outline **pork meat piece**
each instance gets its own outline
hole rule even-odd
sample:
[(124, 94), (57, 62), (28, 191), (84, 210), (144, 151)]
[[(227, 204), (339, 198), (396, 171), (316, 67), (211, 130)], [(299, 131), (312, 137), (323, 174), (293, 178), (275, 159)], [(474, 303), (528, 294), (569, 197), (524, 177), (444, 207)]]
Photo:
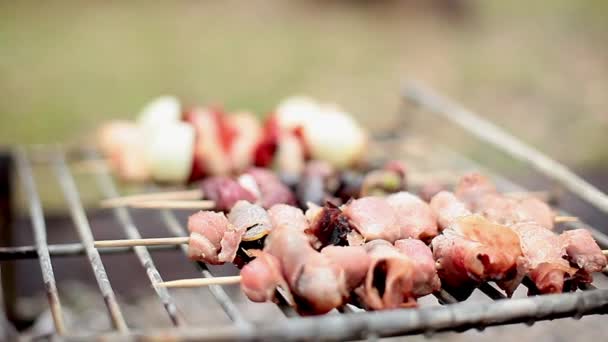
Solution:
[[(273, 228), (267, 239), (264, 251), (276, 257), (281, 267), (283, 276), (288, 283), (298, 311), (305, 314), (320, 314), (325, 313), (343, 304), (344, 300), (348, 295), (344, 270), (338, 265), (334, 263), (326, 256), (313, 249), (304, 231), (287, 222), (280, 220), (273, 220), (273, 217), (287, 218), (293, 215), (293, 211), (289, 210), (289, 206), (275, 206), (270, 210), (275, 212), (270, 214)], [(275, 225), (275, 221), (280, 224)]]
[(308, 223), (306, 217), (301, 209), (285, 204), (276, 204), (269, 209), (268, 212), (272, 228), (281, 227), (287, 227), (294, 228), (295, 230), (303, 232), (308, 229)]
[(217, 210), (226, 211), (230, 210), (235, 203), (240, 200), (245, 200), (251, 202), (255, 202), (256, 198), (252, 193), (244, 188), (236, 181), (228, 177), (220, 176), (206, 178), (206, 179), (201, 182), (201, 189), (206, 199), (214, 201)]
[(563, 245), (560, 237), (551, 231), (534, 222), (522, 223), (512, 226), (512, 228), (519, 236), (522, 250), (528, 264), (528, 274), (531, 279), (540, 293), (560, 293), (563, 289), (564, 282), (567, 278), (575, 273), (566, 259), (566, 249)]
[(362, 246), (327, 246), (321, 250), (321, 254), (327, 256), (332, 262), (341, 267), (344, 271), (346, 279), (346, 286), (348, 291), (350, 292), (361, 284), (365, 277), (369, 267), (371, 260), (364, 247)]
[(188, 218), (188, 228), (190, 232), (190, 237), (188, 253), (189, 257), (194, 260), (198, 260), (212, 264), (221, 264), (233, 261), (245, 230), (236, 228), (228, 221), (223, 213), (219, 213), (208, 211), (200, 211)]
[(437, 271), (442, 283), (454, 288), (464, 288), (478, 285), (480, 283), (487, 280), (487, 273), (486, 269), (490, 267), (492, 252), (489, 247), (485, 246), (479, 242), (468, 239), (452, 230), (448, 229), (432, 240), (433, 257), (436, 261)]
[(371, 260), (363, 285), (355, 290), (359, 300), (366, 308), (371, 310), (392, 309), (407, 306), (415, 305), (415, 298), (413, 292), (413, 283), (415, 266), (411, 260), (390, 243), (384, 240), (375, 240), (366, 243), (364, 246)]
[(491, 194), (497, 194), (497, 189), (493, 182), (483, 175), (477, 172), (473, 172), (462, 176), (454, 190), (455, 195), (465, 203), (471, 211), (477, 212), (479, 206), (483, 201), (485, 196)]
[(441, 285), (437, 272), (431, 249), (424, 243), (420, 240), (408, 238), (410, 239), (402, 239), (395, 242), (395, 246), (402, 253), (412, 260), (415, 267), (413, 278), (413, 288), (412, 292), (415, 297), (421, 297), (439, 290)]
[(452, 223), (456, 222), (459, 218), (471, 215), (472, 213), (461, 200), (456, 197), (453, 193), (446, 191), (441, 191), (431, 199), (430, 204), (431, 209), (436, 216), (439, 228), (443, 230), (449, 228)]
[(585, 229), (565, 230), (560, 236), (562, 243), (566, 250), (570, 262), (578, 268), (590, 274), (596, 272), (602, 271), (607, 265), (607, 260), (598, 244), (593, 238), (589, 230)]
[(251, 300), (255, 302), (262, 302), (271, 301), (275, 299), (276, 288), (280, 287), (287, 291), (290, 289), (282, 275), (282, 273), (278, 259), (272, 255), (262, 251), (256, 250), (251, 252), (256, 258), (243, 267), (241, 271), (241, 288), (244, 294)]
[(295, 197), (291, 190), (284, 184), (281, 181), (276, 174), (269, 170), (261, 168), (250, 168), (247, 172), (247, 174), (253, 177), (259, 190), (261, 196), (260, 200), (263, 207), (267, 209), (276, 204), (285, 204), (296, 205)]
[(499, 194), (492, 194), (484, 197), (484, 201), (478, 205), (478, 212), (493, 221), (502, 224), (511, 225), (523, 222), (535, 222), (548, 229), (553, 230), (555, 215), (553, 210), (545, 203), (538, 199), (533, 197), (512, 197)]
[(386, 240), (392, 243), (400, 238), (401, 231), (397, 215), (393, 207), (383, 198), (371, 196), (351, 201), (344, 206), (343, 212), (349, 219), (350, 223), (360, 234), (366, 241), (378, 239)]
[(403, 239), (408, 238), (413, 238), (428, 241), (438, 234), (437, 220), (430, 206), (418, 197), (408, 192), (401, 192), (389, 195), (386, 199), (390, 206), (392, 206), (397, 214), (397, 219), (400, 229), (400, 233), (399, 238)]

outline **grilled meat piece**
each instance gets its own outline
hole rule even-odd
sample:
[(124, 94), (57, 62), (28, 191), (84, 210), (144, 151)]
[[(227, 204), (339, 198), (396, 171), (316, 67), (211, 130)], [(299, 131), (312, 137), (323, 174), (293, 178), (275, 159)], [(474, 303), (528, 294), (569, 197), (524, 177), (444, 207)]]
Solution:
[(242, 186), (236, 181), (228, 177), (222, 176), (216, 176), (207, 178), (201, 182), (201, 190), (203, 191), (205, 198), (214, 201), (217, 210), (227, 211), (231, 209), (238, 200), (245, 200), (251, 202), (256, 202), (256, 196)]
[(188, 222), (188, 228), (190, 235), (188, 254), (191, 259), (198, 260), (211, 264), (221, 264), (233, 261), (245, 230), (244, 228), (238, 228), (234, 226), (228, 221), (223, 213), (219, 213), (208, 211), (200, 211), (189, 217)]
[(283, 276), (287, 281), (299, 312), (306, 314), (320, 314), (325, 313), (343, 304), (344, 300), (348, 295), (344, 271), (341, 267), (334, 263), (326, 256), (313, 249), (303, 229), (291, 225), (289, 221), (276, 220), (276, 217), (286, 218), (293, 216), (293, 212), (280, 213), (288, 210), (288, 206), (275, 206), (270, 210), (274, 213), (270, 215), (273, 226), (272, 233), (268, 236), (264, 251), (276, 257), (281, 267)]
[(306, 216), (309, 223), (309, 227), (306, 232), (310, 235), (314, 247), (318, 249), (327, 246), (346, 246), (350, 244), (348, 238), (354, 228), (350, 225), (347, 217), (343, 214), (341, 209), (337, 207), (330, 202), (321, 207), (312, 204), (306, 212)]
[(568, 259), (572, 265), (574, 265), (581, 271), (589, 275), (592, 273), (602, 271), (607, 265), (607, 260), (601, 249), (593, 238), (589, 230), (585, 229), (567, 230), (561, 234), (560, 237), (568, 255)]
[(413, 238), (428, 241), (438, 234), (437, 221), (435, 215), (429, 205), (413, 194), (406, 192), (399, 192), (388, 196), (386, 200), (393, 208), (397, 214), (397, 221), (400, 228), (400, 238)]
[(537, 198), (530, 196), (510, 196), (498, 193), (494, 184), (486, 177), (477, 173), (471, 173), (462, 177), (457, 186), (455, 192), (456, 196), (466, 203), (469, 209), (484, 216), (493, 221), (502, 224), (510, 225), (521, 222), (532, 221), (537, 223), (549, 229), (554, 229), (554, 224), (555, 214), (551, 207)]
[(393, 207), (383, 198), (371, 196), (354, 200), (346, 204), (343, 210), (344, 214), (349, 218), (350, 223), (360, 234), (366, 241), (378, 239), (386, 240), (392, 243), (400, 238), (401, 230), (399, 224), (398, 217)]
[(321, 250), (321, 254), (325, 255), (334, 263), (341, 267), (345, 273), (347, 290), (350, 292), (361, 284), (367, 273), (371, 261), (369, 256), (363, 246), (333, 246), (329, 245)]
[(276, 257), (263, 251), (257, 250), (252, 252), (255, 258), (241, 269), (241, 288), (244, 294), (251, 300), (255, 302), (262, 302), (271, 301), (275, 299), (276, 288), (280, 287), (287, 291), (289, 290), (286, 280), (283, 277), (279, 261)]
[(563, 245), (560, 237), (544, 227), (535, 222), (517, 224), (511, 227), (519, 236), (522, 250), (528, 264), (528, 274), (540, 293), (558, 293), (562, 292), (565, 279), (569, 276), (574, 274), (575, 270), (569, 266), (566, 256), (566, 249)]
[(449, 228), (451, 224), (455, 223), (461, 217), (468, 216), (472, 214), (465, 204), (456, 197), (453, 193), (446, 191), (442, 191), (431, 199), (430, 206), (436, 217), (439, 226), (442, 230)]
[(267, 209), (276, 204), (286, 204), (295, 205), (295, 197), (289, 188), (285, 184), (284, 185), (276, 174), (269, 170), (261, 168), (251, 168), (245, 173), (251, 176), (255, 180), (260, 196), (260, 204)]
[(308, 229), (308, 223), (306, 217), (301, 209), (289, 205), (283, 204), (277, 204), (268, 209), (268, 214), (270, 218), (272, 229), (274, 229), (277, 227), (289, 227), (299, 231), (303, 232)]
[(371, 260), (363, 285), (356, 289), (355, 292), (358, 296), (360, 301), (366, 308), (374, 310), (398, 308), (399, 307), (415, 305), (415, 298), (413, 292), (414, 286), (415, 266), (411, 259), (390, 243), (384, 240), (376, 240), (366, 243), (364, 246)]
[(395, 246), (402, 253), (412, 260), (415, 267), (412, 292), (415, 297), (421, 297), (439, 290), (441, 286), (441, 283), (437, 273), (435, 261), (431, 249), (424, 243), (420, 240), (410, 238), (406, 239), (402, 239), (395, 242)]

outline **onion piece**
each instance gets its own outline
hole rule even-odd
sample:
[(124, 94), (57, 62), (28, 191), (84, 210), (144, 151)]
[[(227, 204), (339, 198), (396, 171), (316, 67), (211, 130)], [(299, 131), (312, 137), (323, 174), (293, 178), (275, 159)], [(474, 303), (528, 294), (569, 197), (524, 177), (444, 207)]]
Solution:
[(166, 124), (174, 123), (180, 121), (181, 115), (181, 107), (178, 99), (172, 96), (162, 96), (148, 103), (141, 111), (137, 119), (138, 124), (146, 131), (161, 129), (163, 129)]
[(165, 124), (162, 129), (159, 129), (154, 132), (147, 132), (145, 148), (145, 158), (150, 170), (152, 177), (156, 180), (162, 182), (185, 182), (189, 177), (193, 161), (195, 136), (193, 127), (187, 123), (181, 122), (176, 122), (169, 124)]
[(360, 160), (363, 156), (367, 143), (367, 136), (365, 132), (355, 120), (345, 112), (339, 109), (327, 106), (322, 115), (313, 120), (306, 121), (304, 128), (304, 136), (310, 150), (311, 155), (313, 159), (325, 160), (334, 166), (340, 168), (351, 166)]
[(311, 120), (315, 120), (321, 113), (321, 107), (316, 101), (311, 98), (303, 96), (293, 96), (282, 101), (278, 106), (276, 110), (276, 115), (278, 122), (279, 128), (289, 130), (304, 126), (305, 122)]

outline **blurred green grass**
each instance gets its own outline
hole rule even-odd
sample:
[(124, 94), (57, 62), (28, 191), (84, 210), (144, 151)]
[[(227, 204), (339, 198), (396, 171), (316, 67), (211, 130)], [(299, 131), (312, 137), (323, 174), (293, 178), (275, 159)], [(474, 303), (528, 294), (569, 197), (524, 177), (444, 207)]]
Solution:
[(176, 94), (189, 104), (222, 103), (229, 109), (249, 108), (263, 115), (282, 97), (296, 93), (305, 93), (345, 105), (371, 127), (386, 127), (397, 112), (399, 87), (405, 78), (417, 78), (435, 87), (563, 161), (578, 166), (607, 165), (608, 92), (608, 6), (606, 1), (541, 1), (533, 2), (471, 1), (469, 16), (457, 18), (438, 14), (426, 6), (404, 5), (396, 1), (371, 6), (346, 2), (277, 1), (167, 2), (63, 2), (45, 3), (25, 1), (0, 3), (0, 144), (65, 142), (81, 140), (100, 122), (108, 118), (133, 116), (149, 98), (166, 93)]

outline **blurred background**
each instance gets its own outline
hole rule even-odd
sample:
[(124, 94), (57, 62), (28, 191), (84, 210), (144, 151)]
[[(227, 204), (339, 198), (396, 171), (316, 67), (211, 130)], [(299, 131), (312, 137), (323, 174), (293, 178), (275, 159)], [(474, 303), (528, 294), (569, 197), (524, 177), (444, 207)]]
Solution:
[[(0, 145), (81, 142), (102, 120), (135, 116), (146, 102), (162, 94), (175, 94), (189, 104), (222, 104), (230, 110), (249, 109), (264, 116), (285, 96), (301, 93), (341, 104), (372, 129), (386, 129), (400, 113), (400, 90), (405, 80), (414, 79), (423, 82), (510, 131), (518, 137), (568, 165), (602, 189), (608, 190), (608, 1), (597, 0), (484, 1), (480, 0), (342, 1), (302, 0), (284, 1), (225, 1), (108, 2), (104, 1), (0, 2)], [(542, 188), (542, 182), (478, 143), (461, 140), (452, 127), (423, 120), (411, 129), (443, 139), (481, 162), (493, 162), (516, 178)], [(39, 184), (45, 200), (52, 204), (57, 188)], [(583, 211), (576, 213), (598, 225), (606, 226), (597, 214)], [(537, 340), (545, 331), (536, 329), (526, 334)]]

